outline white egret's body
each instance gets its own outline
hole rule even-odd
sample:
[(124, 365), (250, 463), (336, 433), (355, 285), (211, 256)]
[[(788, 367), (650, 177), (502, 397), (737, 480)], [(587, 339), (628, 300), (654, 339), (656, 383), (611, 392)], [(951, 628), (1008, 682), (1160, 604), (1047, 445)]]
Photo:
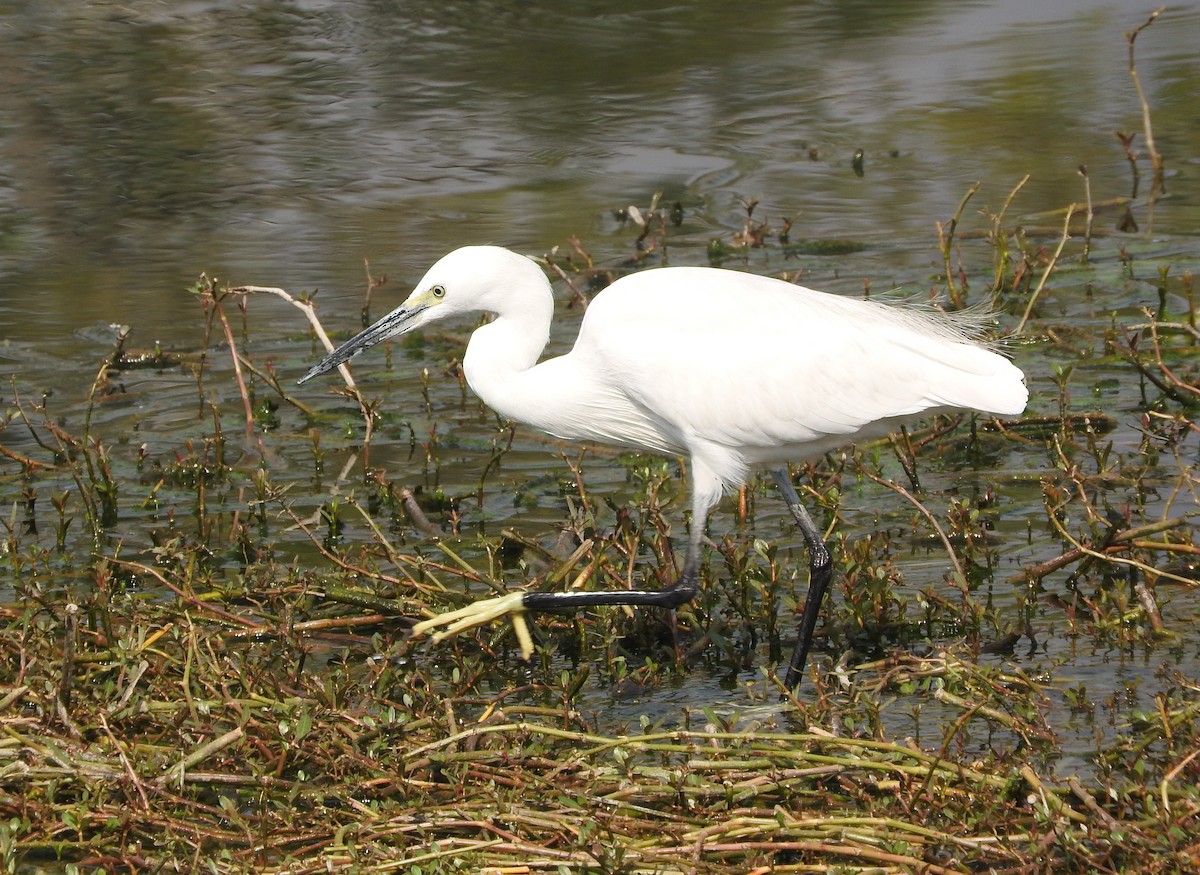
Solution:
[(497, 247), (466, 247), (446, 255), (430, 269), (405, 304), (322, 360), (304, 379), (331, 368), (379, 341), (443, 317), (474, 311), (492, 312), (496, 318), (473, 332), (462, 364), (472, 390), (499, 414), (564, 439), (595, 441), (688, 457), (693, 499), (693, 530), (681, 583), (687, 582), (686, 598), (694, 592), (703, 522), (723, 491), (744, 483), (752, 467), (771, 467), (813, 551), (824, 546), (779, 468), (788, 462), (812, 457), (862, 438), (880, 436), (919, 415), (965, 407), (1003, 416), (1021, 413), (1028, 399), (1022, 372), (1004, 357), (973, 342), (969, 326), (939, 313), (840, 297), (744, 272), (692, 267), (651, 269), (621, 278), (592, 299), (571, 352), (537, 363), (548, 341), (553, 312), (552, 286), (531, 259)]
[[(499, 414), (564, 439), (589, 440), (691, 457), (693, 486), (715, 502), (722, 489), (742, 484), (749, 468), (813, 458), (862, 438), (885, 435), (916, 415), (968, 407), (998, 415), (1022, 412), (1027, 398), (1022, 373), (1005, 358), (978, 346), (942, 314), (839, 297), (749, 273), (689, 267), (650, 269), (620, 279), (591, 301), (571, 352), (535, 365), (549, 337), (552, 302), (550, 286), (537, 266), (518, 255), (521, 277), (491, 274), (505, 295), (495, 320), (473, 332), (463, 363), (470, 388)], [(471, 250), (447, 256), (457, 260)]]

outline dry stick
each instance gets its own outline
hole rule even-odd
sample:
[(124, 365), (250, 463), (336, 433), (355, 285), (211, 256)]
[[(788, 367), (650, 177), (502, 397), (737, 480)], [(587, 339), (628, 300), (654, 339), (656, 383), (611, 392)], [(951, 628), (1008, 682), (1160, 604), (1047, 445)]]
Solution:
[(1150, 550), (1158, 550), (1169, 553), (1180, 553), (1200, 556), (1200, 546), (1188, 544), (1143, 540), (1134, 540), (1129, 542), (1131, 546), (1139, 549)]
[(1163, 360), (1156, 325), (1151, 314), (1147, 309), (1146, 314), (1150, 320), (1149, 326), (1155, 354), (1156, 364), (1162, 372), (1175, 386), (1196, 396), (1200, 396), (1200, 388), (1181, 379), (1168, 367)]
[[(1110, 554), (1124, 551), (1131, 547), (1169, 551), (1189, 552), (1192, 548), (1188, 545), (1180, 545), (1168, 542), (1157, 542), (1141, 540), (1146, 536), (1188, 524), (1195, 514), (1187, 514), (1126, 530), (1115, 535), (1110, 539), (1104, 549), (1106, 560)], [(1087, 555), (1083, 546), (1068, 550), (1056, 557), (1025, 569), (1007, 579), (1006, 584), (1017, 584), (1031, 580), (1038, 580), (1065, 566), (1078, 561)]]
[[(282, 288), (253, 286), (240, 286), (230, 289), (231, 292), (248, 294), (252, 293), (269, 294), (276, 296), (296, 307), (304, 314), (317, 337), (328, 352), (332, 352), (335, 348), (316, 315), (313, 305), (309, 302), (299, 300)], [(372, 436), (374, 419), (369, 405), (357, 387), (347, 364), (338, 365), (338, 370), (352, 395), (359, 406), (365, 421), (364, 447), (369, 445)]]
[(1129, 66), (1130, 74), (1141, 105), (1144, 135), (1154, 174), (1151, 195), (1152, 201), (1163, 191), (1163, 160), (1155, 145), (1152, 129), (1150, 108), (1143, 89), (1136, 69), (1134, 55), (1134, 43), (1140, 32), (1150, 26), (1165, 9), (1165, 5), (1155, 10), (1143, 24), (1125, 34), (1128, 46)]
[(1160, 791), (1162, 804), (1165, 811), (1170, 812), (1170, 805), (1168, 795), (1168, 785), (1177, 776), (1179, 772), (1198, 756), (1200, 756), (1200, 748), (1193, 751), (1177, 765), (1164, 775), (1160, 785)]
[[(127, 678), (124, 691), (118, 700), (107, 708), (109, 714), (115, 714), (123, 709), (136, 690), (141, 678), (150, 667), (150, 663), (142, 658)], [(162, 627), (147, 640), (140, 645), (139, 651), (143, 652), (155, 642), (174, 625), (169, 623), (166, 627)]]
[[(257, 437), (254, 428), (254, 414), (243, 374), (235, 340), (231, 328), (225, 315), (218, 296), (214, 290), (211, 298), (230, 350), (234, 368), (235, 377), (243, 404), (246, 423), (246, 439), (248, 444)], [(258, 441), (259, 448), (266, 453), (260, 437)]]
[[(981, 703), (972, 703), (950, 692), (943, 687), (938, 687), (932, 695), (939, 701), (967, 711), (969, 716), (977, 713), (989, 719), (1002, 724), (1022, 736), (1027, 743), (1030, 735), (1045, 741), (1056, 741), (1055, 737), (1047, 731), (1032, 726), (1018, 718)], [(946, 752), (947, 747), (943, 746), (942, 754)]]
[(1086, 265), (1089, 257), (1094, 218), (1090, 178), (1086, 165), (1080, 164), (1078, 171), (1084, 181), (1086, 202), (1086, 220), (1082, 259), (1082, 263)]
[(107, 561), (135, 572), (153, 577), (161, 584), (180, 598), (194, 607), (232, 624), (244, 627), (248, 629), (266, 631), (264, 627), (253, 621), (227, 612), (198, 598), (194, 595), (188, 593), (171, 583), (167, 578), (156, 569), (134, 562), (113, 557), (104, 557)]
[(1069, 229), (1071, 220), (1076, 204), (1072, 203), (1067, 209), (1061, 238), (1053, 256), (1047, 265), (1037, 286), (1031, 295), (1028, 303), (1020, 322), (1013, 331), (1013, 335), (1020, 335), (1028, 321), (1035, 303), (1042, 291), (1062, 252), (1066, 242), (1070, 239)]
[[(1126, 359), (1145, 379), (1166, 396), (1185, 404), (1185, 399), (1179, 396), (1170, 380), (1165, 380), (1150, 369), (1148, 365), (1141, 361), (1131, 346), (1127, 344), (1123, 349), (1119, 346), (1115, 347), (1123, 354)], [(1189, 386), (1189, 391), (1193, 391)]]
[(1068, 805), (1062, 798), (1051, 789), (1047, 788), (1029, 765), (1022, 765), (1018, 771), (1021, 776), (1039, 796), (1047, 813), (1058, 814), (1078, 823), (1088, 823), (1088, 818)]
[(0, 713), (9, 708), (12, 704), (23, 697), (31, 688), (27, 685), (20, 685), (9, 689), (3, 697), (0, 697)]
[(893, 481), (878, 476), (863, 468), (863, 472), (871, 480), (896, 492), (916, 507), (921, 514), (928, 520), (943, 544), (960, 585), (966, 587), (968, 583), (965, 573), (948, 537), (932, 513), (914, 496), (903, 487)]
[[(307, 635), (329, 631), (344, 631), (364, 626), (385, 625), (405, 626), (415, 622), (403, 612), (408, 608), (398, 608), (384, 613), (341, 617), (328, 619), (293, 622), (288, 628), (289, 633)], [(380, 601), (397, 604), (394, 600), (383, 599), (371, 600), (360, 591), (336, 587), (326, 587), (324, 593), (325, 597), (337, 602), (359, 606), (369, 606), (368, 601)], [(238, 632), (237, 637), (249, 637)]]
[(117, 740), (110, 727), (104, 714), (100, 712), (98, 719), (101, 727), (105, 733), (122, 764), (128, 780), (136, 789), (141, 801), (141, 807), (143, 811), (150, 811), (150, 806), (143, 783), (133, 768), (125, 752), (123, 745)]
[(585, 251), (578, 236), (573, 235), (568, 239), (568, 243), (572, 248), (580, 257), (585, 265), (585, 269), (590, 271), (595, 269), (594, 262), (590, 254)]
[(7, 448), (0, 444), (0, 454), (20, 464), (24, 467), (31, 471), (52, 467), (51, 465), (22, 456)]
[(244, 730), (239, 726), (219, 737), (214, 739), (194, 750), (174, 765), (164, 774), (155, 779), (155, 783), (161, 786), (173, 780), (182, 782), (188, 768), (202, 761), (244, 737)]
[[(316, 316), (315, 311), (311, 303), (299, 300), (282, 288), (253, 286), (238, 286), (230, 289), (232, 293), (246, 294), (257, 293), (274, 295), (293, 305), (304, 313), (317, 336), (328, 351), (332, 352), (335, 348)], [(348, 387), (353, 391), (357, 392), (357, 388), (348, 368), (344, 364), (339, 366), (339, 370)]]
[(1072, 776), (1067, 779), (1067, 785), (1070, 790), (1105, 826), (1111, 828), (1117, 826), (1116, 820), (1100, 806), (1093, 795), (1081, 784), (1076, 776)]
[[(1077, 499), (1081, 508), (1085, 511), (1084, 516), (1089, 522), (1097, 522), (1101, 519), (1101, 515), (1089, 497), (1082, 475), (1077, 464), (1068, 460), (1062, 446), (1060, 435), (1056, 434), (1052, 438), (1053, 447), (1060, 467), (1069, 483), (1077, 492)], [(1046, 500), (1046, 491), (1043, 487), (1043, 504)]]
[(965, 305), (964, 290), (960, 291), (954, 284), (951, 256), (956, 228), (967, 203), (979, 189), (982, 183), (976, 182), (967, 192), (961, 200), (953, 217), (944, 229), (939, 222), (938, 227), (948, 292), (952, 303), (956, 309), (962, 309)]
[(1103, 553), (1081, 543), (1067, 531), (1056, 515), (1048, 509), (1047, 517), (1061, 537), (1083, 554), (1102, 561), (1118, 564), (1135, 568), (1155, 578), (1165, 578), (1191, 587), (1195, 585), (1195, 580), (1155, 568), (1133, 559), (1129, 559)]
[(560, 266), (547, 258), (544, 263), (561, 279), (565, 282), (572, 293), (572, 300), (569, 306), (574, 307), (577, 305), (586, 310), (589, 299), (578, 287), (574, 281), (565, 273)]
[(1126, 326), (1128, 331), (1149, 330), (1153, 325), (1158, 329), (1168, 329), (1185, 333), (1190, 335), (1194, 341), (1200, 342), (1200, 329), (1187, 323), (1160, 321), (1156, 320), (1152, 312), (1143, 307), (1143, 311), (1151, 321), (1144, 323), (1138, 323)]
[(1000, 241), (1006, 236), (1002, 227), (1003, 219), (1018, 193), (1030, 179), (1030, 175), (1026, 174), (1011, 191), (1005, 201), (1000, 211), (994, 218), (993, 231), (993, 244), (996, 249), (996, 273), (992, 290), (992, 305), (995, 306), (996, 300), (1004, 284), (1004, 262), (1001, 253), (1007, 251), (1007, 245), (1001, 246)]

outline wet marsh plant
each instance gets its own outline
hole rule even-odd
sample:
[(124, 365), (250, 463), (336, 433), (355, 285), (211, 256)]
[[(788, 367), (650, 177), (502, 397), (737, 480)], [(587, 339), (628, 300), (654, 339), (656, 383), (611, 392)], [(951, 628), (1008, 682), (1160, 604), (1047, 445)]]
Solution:
[[(49, 398), (44, 396), (40, 403), (31, 404), (14, 392), (14, 412), (35, 445), (50, 454), (52, 462), (27, 459), (22, 463), (28, 477), (37, 469), (55, 466), (63, 470), (73, 483), (84, 509), (84, 515), (93, 544), (98, 545), (107, 531), (117, 523), (119, 516), (119, 486), (112, 470), (109, 445), (90, 433), (92, 413), (97, 402), (99, 388), (108, 382), (109, 366), (106, 362), (100, 367), (87, 398), (82, 424), (83, 432), (78, 436), (72, 433), (49, 408)], [(60, 525), (64, 534), (66, 525), (60, 512)]]
[[(371, 865), (477, 870), (490, 865), (729, 872), (759, 867), (873, 865), (884, 871), (1195, 871), (1197, 832), (1194, 675), (1181, 656), (1195, 579), (1194, 386), (1189, 281), (1176, 269), (1160, 277), (1148, 252), (1133, 269), (1155, 275), (1174, 311), (1129, 309), (1083, 329), (1056, 323), (1035, 306), (1026, 326), (1064, 367), (1039, 369), (1040, 408), (1020, 422), (940, 421), (927, 431), (821, 460), (794, 472), (822, 527), (837, 519), (841, 596), (826, 610), (817, 683), (803, 699), (782, 703), (763, 669), (787, 649), (804, 572), (793, 530), (752, 488), (728, 500), (712, 529), (703, 596), (676, 616), (608, 608), (572, 617), (538, 615), (533, 664), (517, 659), (513, 633), (501, 625), (430, 646), (408, 639), (410, 621), (492, 591), (664, 584), (677, 573), (682, 489), (677, 462), (561, 449), (464, 406), (453, 363), (458, 342), (427, 343), (428, 405), (378, 399), (399, 381), (366, 378), (347, 396), (306, 403), (273, 375), (273, 358), (295, 354), (295, 337), (270, 347), (260, 314), (281, 296), (214, 289), (231, 333), (210, 306), (212, 349), (168, 374), (198, 411), (178, 437), (121, 441), (131, 419), (90, 422), (87, 442), (65, 397), (14, 407), (0, 434), (5, 453), (2, 575), (14, 598), (0, 607), (0, 717), (9, 736), (0, 746), (0, 851), (27, 864), (42, 854), (83, 865), (96, 860), (179, 869), (200, 858), (216, 873)], [(1118, 690), (1073, 676), (1069, 650), (1112, 647), (1125, 676)], [(965, 218), (954, 235), (971, 286), (994, 281), (995, 261), (964, 236)], [(1141, 377), (1146, 398), (1124, 395), (1120, 410), (1092, 385)], [(275, 398), (278, 422), (246, 417), (243, 398)], [(1015, 630), (1038, 643), (1031, 655), (998, 647)], [(592, 269), (575, 246), (570, 276), (585, 289)], [(108, 500), (117, 512), (96, 549), (91, 538)], [(1089, 767), (1059, 776), (1065, 746)], [(1042, 291), (1052, 301), (1058, 271), (1080, 269), (1061, 257)], [(1113, 253), (1096, 238), (1088, 271)], [(1143, 671), (1128, 653), (1175, 665)], [(621, 848), (621, 861), (597, 851), (597, 842)], [(243, 367), (238, 384), (229, 335)]]

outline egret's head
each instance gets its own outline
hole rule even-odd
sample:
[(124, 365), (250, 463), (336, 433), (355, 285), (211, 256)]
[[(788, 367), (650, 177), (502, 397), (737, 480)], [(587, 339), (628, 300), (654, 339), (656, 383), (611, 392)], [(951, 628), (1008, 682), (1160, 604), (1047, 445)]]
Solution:
[(522, 291), (531, 287), (541, 290), (546, 282), (540, 267), (528, 257), (498, 246), (466, 246), (448, 253), (431, 266), (404, 307), (413, 302), (425, 292), (441, 289), (442, 293), (435, 306), (437, 313), (429, 318), (440, 318), (461, 313), (510, 311), (521, 301)]
[(429, 269), (403, 304), (343, 344), (316, 364), (298, 383), (303, 383), (344, 363), (360, 352), (383, 341), (400, 335), (434, 321), (461, 313), (499, 310), (503, 304), (501, 297), (502, 291), (514, 277), (529, 271), (545, 280), (540, 270), (530, 259), (499, 247), (489, 246), (471, 246), (455, 250), (444, 256)]

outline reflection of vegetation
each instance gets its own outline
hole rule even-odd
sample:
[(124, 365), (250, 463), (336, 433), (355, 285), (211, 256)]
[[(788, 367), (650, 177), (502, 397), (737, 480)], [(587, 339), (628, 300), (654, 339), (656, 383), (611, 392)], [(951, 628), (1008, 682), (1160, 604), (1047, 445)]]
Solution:
[(109, 242), (118, 228), (111, 219), (117, 215), (131, 219), (174, 212), (216, 199), (227, 182), (222, 178), (228, 161), (220, 157), (207, 115), (177, 98), (191, 86), (188, 77), (193, 66), (170, 30), (162, 26), (82, 27), (56, 33), (54, 41), (31, 40), (22, 50), (38, 58), (39, 79), (31, 81), (20, 75), (10, 81), (10, 100), (20, 101), (25, 124), (13, 131), (15, 152), (39, 156), (56, 196), (48, 202), (65, 206), (53, 221), (83, 225), (65, 229), (90, 240)]

